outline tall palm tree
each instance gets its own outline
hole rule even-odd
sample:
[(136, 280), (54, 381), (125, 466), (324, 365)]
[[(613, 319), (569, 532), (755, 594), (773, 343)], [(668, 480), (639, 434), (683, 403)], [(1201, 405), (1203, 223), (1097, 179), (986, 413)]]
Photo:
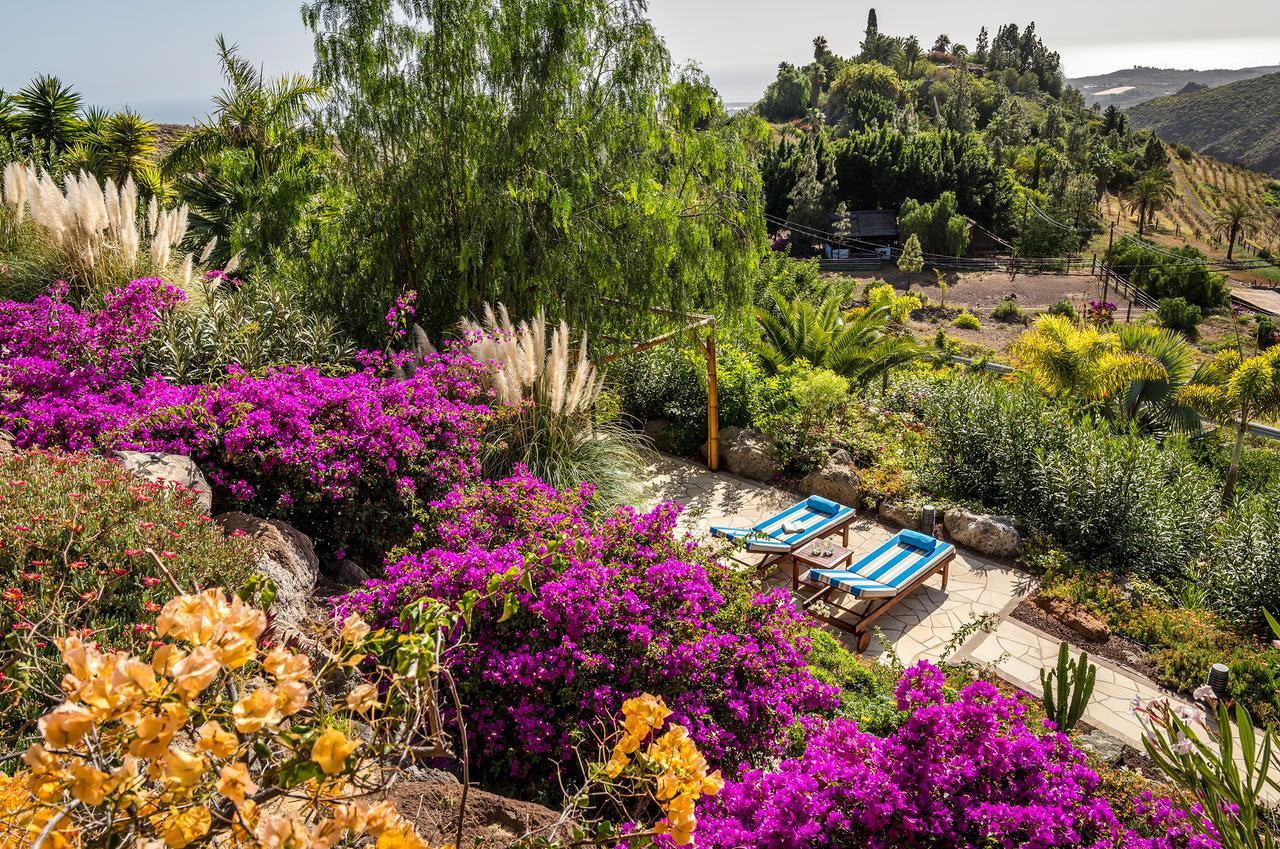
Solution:
[(18, 130), (31, 142), (54, 154), (63, 152), (75, 143), (81, 131), (82, 126), (79, 116), (81, 101), (80, 95), (56, 76), (39, 75), (15, 95), (14, 102), (18, 111)]
[(922, 48), (918, 38), (914, 35), (909, 35), (902, 43), (903, 55), (906, 66), (906, 76), (911, 77), (914, 73), (916, 64), (922, 54)]
[(1212, 231), (1215, 235), (1227, 238), (1228, 242), (1227, 260), (1232, 261), (1234, 246), (1244, 230), (1259, 227), (1262, 221), (1261, 215), (1246, 203), (1243, 198), (1237, 196), (1229, 199), (1219, 210), (1212, 223)]
[(1145, 227), (1151, 215), (1176, 197), (1176, 186), (1172, 174), (1166, 170), (1151, 170), (1140, 177), (1129, 190), (1125, 202), (1126, 208), (1131, 212), (1136, 212), (1138, 216), (1138, 236), (1145, 235)]
[(1078, 325), (1066, 317), (1044, 314), (1015, 342), (1012, 351), (1016, 360), (1028, 373), (1034, 383), (1050, 396), (1065, 399), (1072, 398), (1094, 408), (1101, 407), (1136, 381), (1170, 380), (1169, 371), (1145, 350), (1124, 350), (1117, 334), (1103, 332), (1093, 327)]
[(818, 367), (826, 368), (862, 386), (894, 368), (921, 357), (924, 353), (912, 340), (890, 333), (889, 307), (883, 306), (842, 317), (842, 291), (829, 294), (820, 304), (787, 298), (772, 291), (773, 309), (759, 309), (756, 314), (762, 336), (754, 348), (765, 369), (771, 373), (790, 363), (803, 359)]
[(1228, 505), (1232, 504), (1244, 439), (1251, 417), (1280, 414), (1280, 345), (1251, 358), (1245, 358), (1237, 349), (1229, 349), (1218, 354), (1209, 363), (1199, 379), (1183, 388), (1177, 396), (1180, 402), (1225, 424), (1230, 423), (1236, 432), (1230, 465), (1223, 492), (1223, 502)]
[(161, 168), (164, 175), (177, 177), (178, 194), (191, 206), (190, 229), (194, 243), (203, 244), (217, 238), (211, 260), (217, 266), (229, 260), (235, 223), (245, 214), (263, 211), (258, 201), (265, 185), (272, 181), (302, 184), (324, 150), (325, 139), (305, 126), (304, 121), (325, 90), (305, 75), (288, 75), (268, 80), (219, 34), (216, 48), (227, 85), (214, 97), (214, 113), (181, 138), (164, 158)]
[(819, 35), (813, 39), (814, 57), (814, 61), (820, 61), (829, 51), (828, 41), (825, 36)]

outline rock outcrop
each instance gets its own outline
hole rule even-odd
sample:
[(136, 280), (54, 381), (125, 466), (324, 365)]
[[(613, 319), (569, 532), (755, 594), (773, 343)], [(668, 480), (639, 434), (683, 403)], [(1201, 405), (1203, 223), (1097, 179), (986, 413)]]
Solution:
[(276, 596), (271, 608), (272, 620), (286, 632), (302, 632), (306, 623), (315, 619), (318, 612), (313, 594), (319, 574), (319, 561), (310, 539), (284, 521), (264, 519), (239, 512), (232, 512), (215, 516), (215, 521), (229, 534), (240, 532), (251, 540), (259, 554), (258, 568), (276, 586)]
[(719, 440), (720, 457), (723, 469), (738, 476), (762, 481), (770, 481), (778, 475), (781, 469), (775, 445), (765, 436), (752, 430), (731, 426), (720, 431)]
[(191, 491), (196, 497), (196, 503), (207, 513), (212, 510), (212, 491), (203, 473), (190, 457), (159, 452), (118, 451), (113, 455), (119, 459), (125, 468), (149, 480), (173, 484), (180, 488)]
[(1003, 558), (1011, 557), (1018, 551), (1021, 544), (1021, 536), (1011, 518), (977, 513), (964, 508), (952, 508), (945, 513), (944, 526), (955, 543), (983, 554)]
[(858, 507), (863, 496), (861, 478), (848, 453), (842, 449), (834, 452), (823, 468), (809, 474), (800, 481), (799, 488), (805, 495), (817, 495), (851, 507)]

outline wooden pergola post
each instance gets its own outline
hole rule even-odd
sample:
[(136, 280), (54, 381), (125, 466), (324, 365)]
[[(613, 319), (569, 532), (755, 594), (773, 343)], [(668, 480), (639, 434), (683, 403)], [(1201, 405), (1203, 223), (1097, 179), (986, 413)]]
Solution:
[(715, 329), (714, 319), (708, 324), (708, 332), (704, 349), (707, 361), (708, 379), (708, 439), (707, 452), (709, 470), (716, 471), (719, 467), (718, 388), (717, 383)]

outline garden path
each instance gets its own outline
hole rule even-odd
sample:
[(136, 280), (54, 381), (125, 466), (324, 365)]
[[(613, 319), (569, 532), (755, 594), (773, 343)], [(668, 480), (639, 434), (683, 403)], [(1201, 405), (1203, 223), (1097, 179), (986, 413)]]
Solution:
[[(1056, 666), (1059, 640), (1013, 619), (1009, 615), (1035, 587), (1034, 579), (1021, 570), (960, 549), (951, 566), (948, 590), (942, 591), (934, 578), (879, 620), (881, 633), (905, 665), (920, 659), (940, 661), (946, 653), (952, 662), (972, 661), (988, 667), (1009, 683), (1031, 693), (1040, 693), (1039, 670)], [(697, 536), (707, 536), (712, 525), (751, 526), (797, 501), (797, 494), (721, 472), (711, 472), (701, 465), (661, 454), (652, 460), (647, 471), (648, 488), (639, 506), (650, 507), (662, 501), (675, 501), (684, 507), (677, 526)], [(1119, 667), (1102, 658), (1090, 657), (1098, 668), (1094, 694), (1084, 716), (1087, 723), (1141, 750), (1142, 727), (1131, 710), (1132, 699), (1168, 698), (1175, 703), (1186, 702), (1143, 677)], [(869, 552), (897, 529), (865, 517), (850, 528), (850, 548)], [(961, 628), (983, 616), (991, 617), (995, 627), (956, 638)], [(770, 579), (775, 585), (790, 587), (790, 577), (775, 569)], [(884, 649), (873, 640), (868, 656), (882, 655)], [(842, 640), (848, 635), (832, 630)], [(1072, 647), (1073, 659), (1080, 649)]]

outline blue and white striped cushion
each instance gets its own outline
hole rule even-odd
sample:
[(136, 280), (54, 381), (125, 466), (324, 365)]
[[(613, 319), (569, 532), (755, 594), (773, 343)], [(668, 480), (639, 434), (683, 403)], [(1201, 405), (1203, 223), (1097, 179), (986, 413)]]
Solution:
[(861, 598), (881, 598), (895, 595), (949, 552), (951, 544), (940, 544), (931, 552), (926, 552), (896, 536), (846, 569), (811, 570), (808, 576), (810, 581), (825, 583)]
[[(820, 537), (828, 528), (837, 526), (847, 520), (855, 510), (843, 505), (833, 514), (814, 509), (805, 501), (793, 506), (749, 529), (725, 527), (711, 527), (713, 535), (736, 541), (742, 541), (749, 551), (767, 553), (787, 553), (813, 539)], [(787, 524), (800, 529), (787, 534), (783, 529)]]

